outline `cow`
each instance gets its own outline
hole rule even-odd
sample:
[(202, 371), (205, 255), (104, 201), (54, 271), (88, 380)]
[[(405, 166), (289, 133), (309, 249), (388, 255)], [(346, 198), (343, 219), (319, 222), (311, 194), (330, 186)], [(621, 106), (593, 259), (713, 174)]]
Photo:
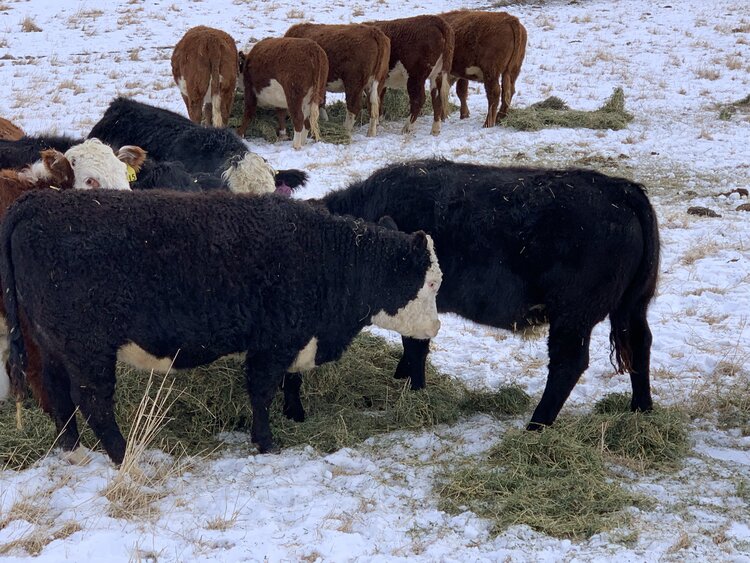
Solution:
[(374, 27), (361, 24), (325, 24), (302, 23), (291, 26), (284, 36), (315, 40), (324, 50), (329, 62), (326, 90), (333, 92), (344, 92), (347, 110), (343, 127), (351, 134), (356, 118), (362, 109), (362, 94), (366, 94), (370, 116), (367, 137), (376, 136), (380, 112), (380, 102), (385, 86), (391, 50), (390, 40), (383, 32)]
[(25, 134), (22, 129), (14, 124), (8, 120), (4, 118), (0, 117), (0, 140), (16, 141), (24, 136)]
[[(527, 31), (517, 18), (504, 12), (489, 12), (460, 10), (439, 14), (455, 31), (455, 47), (451, 71), (451, 76), (457, 79), (456, 92), (460, 100), (460, 119), (466, 119), (470, 114), (466, 101), (468, 93), (468, 80), (483, 82), (488, 102), (488, 112), (483, 127), (494, 127), (497, 120), (503, 119), (507, 115), (515, 89), (515, 82), (520, 71), (525, 55), (527, 39)], [(502, 80), (502, 102), (498, 108), (501, 96), (500, 80)]]
[[(180, 162), (190, 174), (207, 174), (220, 177), (233, 192), (270, 193), (275, 190), (280, 178), (282, 182), (292, 182), (306, 179), (306, 173), (296, 170), (285, 170), (277, 172), (261, 157), (249, 151), (247, 146), (232, 130), (212, 127), (203, 127), (174, 112), (119, 96), (110, 104), (101, 120), (92, 128), (89, 137), (96, 137), (114, 146), (136, 145), (146, 150), (150, 158), (162, 162)], [(299, 185), (288, 184), (292, 189)]]
[[(549, 324), (549, 371), (545, 390), (528, 426), (531, 430), (552, 424), (589, 361), (589, 345), (592, 328), (609, 314), (611, 325), (611, 360), (619, 373), (629, 372), (632, 386), (631, 409), (644, 412), (653, 408), (649, 380), (651, 336), (646, 314), (656, 288), (659, 265), (659, 233), (655, 214), (642, 185), (593, 171), (481, 166), (440, 160), (424, 160), (391, 165), (342, 190), (329, 193), (318, 202), (334, 213), (352, 215), (372, 222), (388, 216), (404, 232), (423, 230), (432, 236), (445, 279), (437, 299), (438, 311), (458, 314), (477, 323), (513, 330), (543, 323)], [(429, 346), (428, 340), (403, 338), (404, 352), (394, 376), (411, 379), (412, 390), (425, 386), (424, 369)], [(299, 380), (285, 384), (286, 414), (297, 421), (304, 417), (298, 397)]]
[(367, 22), (384, 32), (390, 40), (390, 49), (389, 72), (385, 84), (386, 88), (407, 90), (410, 103), (410, 114), (403, 129), (404, 133), (411, 132), (425, 102), (425, 82), (429, 80), (434, 117), (431, 134), (436, 135), (440, 133), (442, 121), (447, 117), (448, 99), (450, 85), (449, 78), (455, 42), (455, 35), (452, 28), (439, 16), (422, 15), (406, 18), (383, 21)]
[(266, 38), (255, 44), (249, 52), (239, 54), (244, 90), (244, 109), (242, 121), (236, 132), (243, 137), (258, 106), (276, 109), (279, 138), (286, 138), (285, 115), (289, 112), (294, 128), (293, 149), (301, 149), (307, 140), (308, 127), (315, 140), (320, 140), (319, 119), (319, 107), (325, 100), (326, 79), (328, 75), (328, 60), (324, 50), (312, 40), (291, 38)]
[(194, 122), (221, 127), (227, 124), (234, 99), (238, 70), (238, 52), (233, 38), (227, 32), (201, 25), (188, 30), (176, 45), (171, 58), (172, 74), (185, 102), (190, 119)]
[[(206, 364), (231, 353), (245, 352), (247, 385), (253, 412), (251, 437), (262, 453), (274, 448), (267, 412), (274, 394), (287, 371), (300, 371), (338, 358), (363, 327), (371, 323), (413, 338), (434, 338), (440, 326), (435, 301), (442, 277), (431, 239), (426, 233), (405, 234), (349, 218), (338, 217), (304, 202), (273, 194), (251, 195), (226, 192), (182, 193), (168, 191), (94, 192), (72, 190), (62, 193), (33, 192), (20, 199), (5, 216), (0, 234), (0, 277), (6, 285), (4, 296), (11, 336), (9, 366), (14, 388), (22, 387), (25, 333), (39, 345), (44, 385), (51, 400), (53, 417), (63, 450), (74, 450), (79, 437), (73, 413), (78, 406), (112, 461), (121, 464), (126, 444), (114, 418), (115, 363), (118, 359), (145, 369), (180, 369)], [(25, 327), (18, 322), (22, 314), (29, 320)]]
[[(12, 170), (0, 170), (0, 220), (2, 220), (8, 208), (23, 194), (31, 190), (59, 191), (78, 188), (128, 189), (127, 166), (137, 169), (142, 163), (144, 152), (138, 147), (123, 147), (117, 157), (109, 147), (96, 140), (89, 140), (69, 148), (65, 154), (53, 149), (48, 149), (41, 152), (41, 159), (20, 171)], [(34, 343), (27, 340), (26, 346), (29, 351), (28, 381), (34, 395), (42, 408), (49, 412), (49, 400), (41, 385), (41, 368)], [(5, 335), (5, 310), (0, 305), (0, 330)], [(4, 378), (2, 388), (7, 389)]]
[(17, 140), (0, 140), (0, 170), (11, 169), (18, 169), (23, 168), (39, 160), (40, 152), (49, 149), (53, 149), (63, 153), (73, 146), (82, 143), (84, 139), (79, 139), (66, 136), (46, 135), (40, 135), (38, 136), (24, 136)]

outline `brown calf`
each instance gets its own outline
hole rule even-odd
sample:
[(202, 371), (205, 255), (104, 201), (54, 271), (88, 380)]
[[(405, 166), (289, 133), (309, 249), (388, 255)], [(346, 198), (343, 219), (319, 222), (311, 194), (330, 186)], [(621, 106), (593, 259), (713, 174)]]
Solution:
[(424, 15), (387, 21), (367, 22), (385, 33), (391, 43), (389, 73), (385, 83), (387, 88), (407, 90), (410, 102), (410, 115), (402, 131), (406, 133), (411, 131), (425, 101), (425, 83), (429, 78), (434, 114), (432, 135), (440, 134), (441, 122), (447, 115), (448, 96), (450, 87), (449, 78), (455, 43), (455, 36), (452, 28), (439, 16)]
[(221, 127), (227, 124), (233, 102), (238, 72), (238, 54), (234, 39), (224, 31), (204, 26), (198, 26), (189, 30), (177, 44), (171, 58), (173, 77), (179, 88), (186, 105), (190, 119), (194, 122)]
[(316, 141), (320, 136), (318, 121), (320, 104), (324, 103), (328, 62), (325, 51), (315, 42), (309, 39), (287, 38), (267, 38), (260, 41), (246, 54), (240, 53), (240, 61), (243, 77), (245, 106), (242, 123), (236, 132), (243, 137), (250, 121), (254, 118), (257, 106), (276, 108), (280, 138), (286, 136), (285, 115), (289, 110), (295, 131), (292, 148), (299, 149), (306, 142), (308, 125)]
[(323, 48), (328, 58), (329, 66), (326, 89), (332, 92), (345, 92), (347, 112), (343, 127), (351, 134), (356, 118), (362, 107), (362, 92), (367, 95), (370, 118), (367, 136), (376, 136), (380, 112), (380, 99), (385, 87), (390, 53), (390, 41), (384, 33), (371, 26), (359, 24), (343, 24), (333, 25), (305, 23), (293, 25), (284, 36), (312, 39)]
[[(520, 71), (525, 54), (527, 35), (526, 29), (517, 18), (504, 12), (452, 11), (441, 15), (455, 31), (455, 47), (451, 75), (458, 78), (456, 91), (461, 103), (460, 116), (462, 120), (470, 115), (466, 100), (468, 93), (468, 80), (484, 82), (488, 103), (488, 113), (483, 127), (493, 127), (497, 120), (506, 117), (515, 89), (515, 82)], [(498, 109), (501, 93), (500, 80), (502, 76), (502, 103)]]
[(8, 120), (0, 117), (0, 140), (4, 140), (15, 141), (21, 139), (25, 134), (23, 130)]

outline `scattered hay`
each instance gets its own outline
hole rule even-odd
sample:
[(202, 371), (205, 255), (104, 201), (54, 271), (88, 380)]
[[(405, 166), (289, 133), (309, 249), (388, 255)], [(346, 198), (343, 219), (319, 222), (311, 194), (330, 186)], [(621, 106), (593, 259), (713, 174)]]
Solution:
[(495, 416), (516, 416), (524, 413), (528, 411), (531, 403), (531, 398), (519, 385), (511, 385), (494, 392), (488, 392), (468, 391), (461, 405), (461, 410), (467, 414), (480, 413), (486, 413)]
[(524, 131), (537, 131), (545, 128), (556, 127), (602, 129), (620, 130), (625, 128), (629, 122), (633, 120), (633, 115), (625, 111), (625, 99), (623, 89), (618, 87), (602, 107), (593, 111), (571, 110), (564, 101), (554, 96), (525, 108), (515, 108), (511, 107), (507, 116), (497, 123), (502, 126)]
[(646, 498), (629, 492), (613, 481), (606, 469), (602, 453), (560, 427), (551, 427), (539, 432), (509, 430), (499, 445), (493, 448), (485, 459), (455, 471), (439, 489), (441, 508), (454, 514), (468, 509), (493, 521), (493, 533), (498, 534), (510, 525), (525, 524), (548, 535), (580, 539), (622, 525), (624, 518), (623, 509), (629, 506), (647, 506)]
[(735, 102), (720, 105), (718, 117), (720, 120), (729, 121), (736, 113), (746, 114), (750, 114), (750, 93), (749, 95)]
[(443, 508), (454, 513), (470, 509), (480, 516), (492, 519), (494, 534), (513, 524), (526, 524), (537, 530), (558, 537), (584, 538), (620, 525), (624, 518), (622, 511), (627, 506), (648, 507), (647, 498), (622, 489), (615, 475), (606, 468), (612, 462), (638, 469), (676, 470), (689, 450), (686, 415), (674, 408), (656, 408), (651, 413), (630, 413), (630, 397), (625, 394), (614, 394), (597, 403), (591, 415), (558, 418), (554, 426), (539, 432), (509, 431), (501, 443), (490, 451), (485, 459), (469, 463), (446, 476), (438, 490)]

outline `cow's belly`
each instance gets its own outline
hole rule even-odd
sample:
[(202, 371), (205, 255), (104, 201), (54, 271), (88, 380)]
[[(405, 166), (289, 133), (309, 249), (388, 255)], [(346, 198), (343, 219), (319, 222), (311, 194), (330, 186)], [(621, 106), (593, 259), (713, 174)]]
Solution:
[(484, 76), (483, 72), (481, 68), (477, 66), (470, 66), (465, 69), (464, 73), (464, 77), (470, 80), (479, 81), (484, 81)]
[(345, 91), (344, 84), (342, 79), (338, 79), (327, 83), (326, 88), (327, 91), (336, 93), (340, 93)]
[(204, 349), (200, 350), (181, 349), (172, 355), (158, 356), (147, 351), (133, 342), (129, 342), (118, 349), (117, 354), (117, 359), (138, 369), (148, 371), (152, 370), (161, 373), (165, 373), (171, 369), (187, 369), (211, 363), (219, 358), (232, 357), (242, 360), (244, 356), (240, 353), (233, 353), (225, 354), (220, 352), (210, 351)]
[(262, 107), (279, 108), (287, 109), (288, 107), (286, 96), (280, 83), (276, 79), (271, 79), (269, 85), (259, 90), (256, 90), (256, 94), (258, 105)]
[(389, 71), (385, 84), (386, 88), (397, 89), (403, 90), (407, 89), (407, 83), (409, 75), (402, 62), (398, 61), (394, 67), (394, 68)]

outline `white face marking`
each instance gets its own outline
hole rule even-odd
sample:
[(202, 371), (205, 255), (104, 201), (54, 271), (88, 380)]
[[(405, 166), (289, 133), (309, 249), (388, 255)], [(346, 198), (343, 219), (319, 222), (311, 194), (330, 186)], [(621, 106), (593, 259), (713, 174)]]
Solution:
[(387, 88), (404, 90), (407, 89), (408, 73), (401, 61), (398, 61), (392, 70), (390, 70), (385, 83)]
[(262, 157), (249, 151), (238, 164), (229, 167), (222, 175), (223, 179), (227, 182), (231, 191), (238, 193), (252, 193), (256, 194), (271, 193), (275, 192), (275, 173)]
[(169, 371), (173, 363), (173, 359), (168, 357), (158, 358), (145, 351), (133, 342), (129, 342), (118, 349), (117, 354), (117, 360), (142, 370), (149, 371), (153, 370), (162, 373)]
[(179, 89), (182, 95), (187, 97), (188, 95), (187, 86), (184, 77), (180, 77), (177, 82), (178, 86)]
[(271, 79), (269, 85), (256, 92), (258, 106), (262, 107), (279, 108), (287, 109), (288, 107), (287, 99), (282, 86), (276, 79)]
[(338, 93), (344, 92), (344, 84), (342, 79), (338, 79), (331, 82), (327, 83), (326, 87), (326, 91)]
[(305, 347), (300, 351), (294, 361), (287, 370), (289, 372), (297, 372), (309, 370), (316, 367), (315, 360), (317, 349), (317, 344), (318, 342), (317, 337), (312, 337)]
[(426, 272), (424, 284), (415, 298), (397, 311), (395, 315), (391, 316), (382, 311), (372, 317), (372, 323), (382, 328), (393, 330), (405, 336), (420, 339), (428, 339), (436, 336), (440, 327), (440, 323), (436, 305), (436, 295), (442, 281), (442, 274), (434, 250), (433, 240), (428, 236), (427, 241), (430, 258), (430, 266)]
[(89, 139), (83, 143), (70, 148), (65, 154), (74, 172), (74, 187), (78, 189), (89, 189), (96, 188), (109, 189), (130, 190), (130, 186), (128, 181), (126, 164), (117, 157), (111, 148), (97, 139)]
[(465, 74), (469, 77), (473, 78), (476, 80), (484, 80), (484, 76), (482, 71), (479, 67), (475, 66), (470, 66), (465, 69)]

